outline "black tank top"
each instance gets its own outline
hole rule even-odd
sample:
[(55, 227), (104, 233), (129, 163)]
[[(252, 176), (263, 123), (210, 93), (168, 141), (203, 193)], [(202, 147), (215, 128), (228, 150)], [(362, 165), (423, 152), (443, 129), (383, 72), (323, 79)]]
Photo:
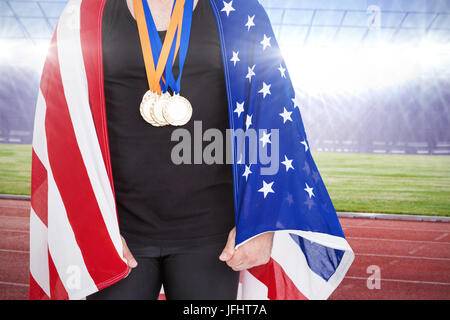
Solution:
[[(225, 241), (228, 233), (234, 225), (234, 211), (232, 171), (231, 165), (221, 164), (173, 164), (171, 160), (171, 150), (179, 141), (171, 141), (171, 135), (176, 126), (154, 127), (143, 120), (139, 111), (140, 102), (148, 87), (137, 24), (130, 12), (125, 0), (108, 0), (104, 9), (103, 24), (103, 52), (104, 82), (107, 122), (113, 178), (120, 230), (131, 247), (188, 245), (208, 241)], [(194, 121), (202, 121), (202, 129), (216, 128), (223, 132), (225, 153), (225, 131), (229, 124), (225, 80), (216, 22), (208, 0), (199, 0), (193, 14), (190, 43), (181, 82), (181, 94), (190, 100), (193, 108), (192, 120), (183, 127), (189, 131), (194, 142)], [(177, 57), (174, 66), (174, 75), (179, 74)], [(159, 32), (160, 38), (164, 40), (165, 32)], [(203, 147), (210, 143), (204, 142)]]

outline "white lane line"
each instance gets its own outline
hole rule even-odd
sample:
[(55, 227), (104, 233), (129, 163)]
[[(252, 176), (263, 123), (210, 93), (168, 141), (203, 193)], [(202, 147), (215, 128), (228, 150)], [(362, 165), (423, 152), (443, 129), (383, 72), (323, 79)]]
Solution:
[(29, 217), (17, 217), (9, 216), (11, 217), (0, 216), (0, 226), (4, 226), (8, 224), (17, 224), (24, 227), (28, 228), (30, 219)]
[[(415, 231), (424, 232), (437, 232), (441, 233), (445, 231), (441, 230), (432, 230), (418, 229), (404, 228), (384, 227), (364, 226), (346, 226), (344, 225), (342, 226), (343, 230), (347, 229), (356, 228), (375, 229), (393, 230), (408, 231), (417, 232)], [(448, 234), (449, 233), (445, 234), (448, 235)]]
[(0, 254), (1, 252), (10, 253), (22, 253), (27, 254), (31, 251), (22, 250), (18, 250), (6, 249), (0, 249)]
[(10, 216), (6, 216), (0, 215), (0, 219), (7, 219), (5, 220), (14, 219), (22, 219), (27, 220), (31, 219), (29, 217), (17, 216), (14, 215)]
[(29, 285), (27, 284), (22, 283), (18, 283), (6, 282), (0, 281), (0, 285), (7, 285), (16, 286), (25, 287), (29, 287)]
[(1, 213), (0, 211), (0, 218), (24, 218), (28, 220), (29, 220), (29, 215), (25, 216), (20, 216), (13, 214), (9, 214)]
[(439, 244), (450, 245), (450, 242), (441, 242), (435, 241), (415, 240), (411, 240), (395, 239), (375, 238), (355, 237), (346, 237), (346, 239), (362, 240), (379, 241), (383, 241), (402, 242), (407, 242), (420, 243)]
[(422, 249), (426, 246), (424, 245), (422, 245), (418, 247), (409, 251), (408, 253), (412, 255), (413, 254)]
[(382, 213), (372, 213), (350, 212), (337, 212), (338, 218), (354, 218), (358, 219), (359, 218), (381, 220), (385, 220), (408, 221), (421, 222), (419, 221), (428, 222), (450, 222), (450, 217), (444, 216), (435, 216), (413, 215), (400, 214)]
[(405, 259), (409, 259), (428, 260), (433, 260), (450, 261), (450, 258), (435, 258), (431, 257), (411, 256), (404, 256), (394, 255), (376, 254), (356, 253), (354, 254), (357, 256), (365, 256), (384, 257), (392, 258)]
[(11, 232), (26, 233), (28, 234), (29, 232), (29, 230), (12, 229), (0, 229), (0, 232), (4, 231), (7, 232)]
[(435, 241), (440, 240), (448, 236), (448, 233), (445, 233), (439, 236), (434, 239)]
[(31, 205), (25, 206), (14, 206), (0, 205), (0, 209), (4, 208), (9, 209), (29, 209)]
[[(450, 285), (450, 283), (444, 282), (434, 282), (426, 281), (410, 280), (390, 279), (381, 278), (380, 280), (383, 281), (393, 282), (410, 283), (422, 284), (441, 285), (446, 285), (446, 286)], [(351, 276), (347, 276), (344, 278), (359, 280), (367, 280), (367, 277), (359, 277)]]
[(371, 220), (362, 220), (362, 219), (357, 221), (355, 220), (347, 220), (349, 221), (344, 220), (340, 220), (341, 225), (344, 227), (346, 223), (356, 223), (353, 225), (358, 226), (363, 226), (368, 224), (372, 222)]

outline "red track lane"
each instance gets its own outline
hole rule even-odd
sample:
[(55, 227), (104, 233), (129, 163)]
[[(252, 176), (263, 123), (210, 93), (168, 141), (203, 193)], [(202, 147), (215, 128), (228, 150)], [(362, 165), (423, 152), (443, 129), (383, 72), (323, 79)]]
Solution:
[(29, 251), (29, 235), (27, 232), (21, 231), (5, 230), (1, 230), (0, 226), (0, 250), (14, 250)]
[(24, 231), (28, 232), (29, 228), (29, 217), (24, 217), (4, 216), (0, 216), (0, 225), (3, 231), (4, 230), (17, 230)]
[(29, 268), (29, 252), (16, 252), (12, 251), (8, 252), (0, 251), (0, 283), (4, 282), (11, 283), (27, 285), (29, 280), (28, 276)]
[(346, 277), (336, 291), (332, 295), (330, 299), (337, 300), (352, 300), (356, 299), (363, 300), (436, 300), (449, 299), (450, 295), (450, 289), (448, 285), (447, 286), (431, 284), (413, 283), (408, 283), (392, 281), (381, 281), (380, 289), (376, 289), (368, 290), (366, 284), (366, 277), (363, 279), (354, 279)]
[(379, 219), (375, 219), (367, 218), (369, 219), (349, 218), (341, 218), (341, 223), (343, 227), (375, 227), (394, 228), (398, 228), (400, 227), (406, 229), (421, 230), (426, 229), (444, 231), (449, 231), (449, 226), (445, 223), (441, 223), (422, 221), (401, 220)]
[(28, 286), (18, 285), (5, 284), (0, 282), (0, 300), (22, 300), (27, 299), (28, 295)]
[(449, 243), (450, 239), (449, 232), (423, 229), (423, 230), (404, 229), (398, 228), (390, 228), (392, 229), (377, 227), (375, 228), (371, 227), (367, 228), (357, 227), (343, 227), (344, 232), (347, 238), (358, 238), (362, 237), (366, 238), (383, 239), (398, 240), (403, 241), (408, 240), (416, 242), (418, 241), (433, 242)]
[(347, 274), (347, 276), (360, 277), (368, 277), (367, 267), (373, 265), (379, 267), (381, 272), (381, 278), (391, 279), (420, 281), (429, 282), (443, 282), (448, 283), (450, 288), (450, 276), (449, 267), (450, 261), (446, 260), (430, 260), (393, 257), (365, 256), (357, 254), (353, 265)]
[[(332, 295), (330, 299), (438, 299), (450, 300), (450, 223), (368, 219), (352, 218), (340, 218), (345, 235), (356, 255), (355, 261), (341, 284)], [(28, 295), (29, 245), (29, 215), (30, 205), (29, 201), (19, 200), (0, 200), (0, 299), (26, 299)], [(372, 274), (368, 272), (368, 266), (377, 266), (380, 271), (379, 289), (368, 289), (368, 279)], [(374, 282), (369, 281), (369, 285)]]
[(30, 201), (26, 200), (19, 200), (1, 199), (0, 202), (0, 216), (14, 216), (29, 217), (30, 203)]
[(411, 241), (405, 242), (397, 241), (381, 240), (365, 239), (361, 237), (357, 239), (353, 238), (348, 239), (349, 243), (354, 251), (357, 253), (378, 254), (400, 256), (414, 256), (432, 258), (439, 258), (450, 259), (450, 246), (447, 244), (438, 243), (410, 242)]

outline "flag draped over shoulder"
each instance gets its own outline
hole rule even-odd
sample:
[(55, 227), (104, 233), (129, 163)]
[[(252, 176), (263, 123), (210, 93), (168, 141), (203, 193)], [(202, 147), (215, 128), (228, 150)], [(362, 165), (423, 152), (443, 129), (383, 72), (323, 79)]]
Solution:
[(80, 299), (123, 278), (129, 272), (126, 263), (122, 256), (122, 248), (115, 205), (107, 147), (102, 80), (100, 70), (101, 58), (98, 54), (101, 41), (100, 13), (104, 2), (71, 0), (65, 8), (57, 24), (44, 65), (36, 109), (33, 143), (30, 230), (30, 299)]
[[(247, 132), (251, 129), (261, 132), (259, 148), (271, 148), (276, 141), (279, 146), (279, 171), (266, 175), (260, 170), (266, 165), (245, 162), (238, 144), (233, 145), (233, 164), (236, 231), (236, 247), (240, 246), (253, 237), (268, 231), (275, 231), (272, 253), (269, 263), (243, 271), (240, 297), (246, 299), (326, 299), (340, 283), (355, 257), (346, 241), (330, 198), (312, 157), (301, 117), (299, 100), (296, 96), (267, 15), (257, 0), (209, 0), (216, 18), (222, 53), (227, 88), (230, 123), (231, 129)], [(30, 299), (80, 299), (124, 278), (129, 271), (123, 256), (115, 203), (106, 126), (101, 44), (102, 13), (106, 0), (70, 0), (59, 19), (47, 56), (42, 75), (36, 110), (33, 144), (30, 232)]]
[(231, 129), (248, 131), (254, 129), (261, 133), (258, 148), (273, 148), (277, 142), (280, 168), (273, 174), (263, 175), (261, 162), (248, 163), (240, 157), (246, 151), (235, 144), (234, 184), (236, 215), (236, 243), (238, 247), (256, 235), (269, 231), (275, 231), (271, 258), (268, 264), (243, 271), (242, 284), (242, 298), (250, 299), (326, 299), (340, 283), (354, 259), (354, 253), (346, 241), (331, 200), (312, 157), (301, 116), (299, 99), (296, 95), (266, 12), (257, 0), (236, 0), (232, 1), (212, 0), (211, 4), (217, 18), (224, 60), (231, 125)]

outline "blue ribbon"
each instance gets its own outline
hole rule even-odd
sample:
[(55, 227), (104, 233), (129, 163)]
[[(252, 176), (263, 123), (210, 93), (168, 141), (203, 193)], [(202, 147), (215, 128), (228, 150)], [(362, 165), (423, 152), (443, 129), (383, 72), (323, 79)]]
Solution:
[[(175, 52), (177, 34), (181, 31), (177, 28), (174, 38), (164, 72), (165, 84), (161, 79), (161, 88), (163, 92), (167, 92), (169, 86), (172, 89), (173, 93), (178, 94), (181, 88), (181, 77), (187, 55), (189, 45), (190, 33), (192, 23), (193, 5), (194, 0), (186, 0), (184, 7), (183, 19), (180, 42), (179, 55), (179, 75), (177, 80), (175, 80), (172, 71)], [(160, 38), (148, 4), (146, 0), (142, 0), (150, 41), (156, 70), (157, 65), (163, 45)], [(177, 0), (175, 0), (172, 9), (172, 13), (175, 6)]]

